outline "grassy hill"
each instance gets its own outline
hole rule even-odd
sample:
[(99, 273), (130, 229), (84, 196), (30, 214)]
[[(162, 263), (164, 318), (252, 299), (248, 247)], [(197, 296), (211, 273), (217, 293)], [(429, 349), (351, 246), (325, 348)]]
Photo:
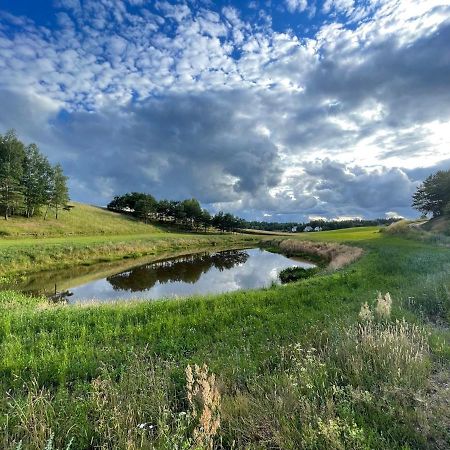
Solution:
[(67, 268), (79, 265), (89, 265), (146, 256), (154, 259), (167, 254), (221, 248), (241, 247), (259, 241), (257, 236), (216, 233), (198, 234), (170, 230), (138, 221), (132, 217), (116, 213), (97, 207), (73, 202), (74, 208), (70, 211), (61, 212), (59, 218), (50, 217), (45, 221), (42, 216), (29, 219), (22, 217), (12, 217), (8, 221), (0, 219), (0, 285), (14, 283), (18, 277), (29, 273), (52, 269)]
[(142, 234), (159, 232), (160, 231), (157, 227), (140, 222), (131, 217), (109, 211), (99, 207), (73, 202), (74, 208), (69, 211), (61, 211), (57, 220), (51, 213), (45, 221), (42, 216), (34, 217), (30, 219), (22, 217), (13, 217), (8, 220), (0, 220), (0, 237), (12, 238), (39, 237), (76, 236), (109, 235)]
[(448, 217), (438, 217), (433, 219), (432, 219), (425, 223), (422, 227), (424, 229), (431, 232), (440, 234), (444, 234), (450, 236), (450, 218)]

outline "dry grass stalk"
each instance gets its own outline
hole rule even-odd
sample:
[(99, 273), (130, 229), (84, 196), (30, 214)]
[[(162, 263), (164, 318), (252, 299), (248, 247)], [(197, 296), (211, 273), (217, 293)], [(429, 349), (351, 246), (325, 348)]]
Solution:
[(380, 318), (387, 319), (389, 318), (391, 314), (392, 300), (389, 292), (384, 295), (384, 297), (379, 291), (377, 299), (377, 304), (375, 310), (376, 313)]
[[(216, 382), (215, 375), (208, 372), (208, 368), (205, 363), (203, 366), (194, 365), (192, 368), (189, 364), (186, 369), (187, 391), (187, 398), (190, 405), (193, 417), (198, 419), (198, 424), (194, 430), (194, 438), (198, 447), (203, 448), (212, 449), (215, 436), (220, 425), (220, 409), (221, 397)], [(201, 415), (198, 414), (201, 407)]]
[[(381, 319), (389, 319), (391, 314), (392, 302), (391, 296), (389, 292), (383, 295), (378, 291), (377, 302), (374, 310), (377, 317)], [(366, 301), (361, 307), (359, 314), (359, 318), (364, 321), (370, 321), (374, 319), (374, 315), (370, 307)]]
[(364, 321), (369, 321), (373, 320), (374, 316), (367, 302), (365, 302), (361, 307), (359, 314), (359, 318)]
[(287, 253), (307, 253), (317, 255), (329, 261), (329, 268), (334, 269), (339, 269), (349, 264), (359, 258), (363, 254), (363, 250), (361, 248), (348, 246), (346, 245), (328, 242), (314, 242), (289, 239), (282, 241), (279, 245), (280, 249)]
[(414, 324), (410, 324), (404, 320), (391, 323), (379, 323), (370, 321), (353, 326), (347, 330), (345, 338), (340, 344), (340, 353), (346, 365), (346, 373), (360, 383), (365, 379), (372, 377), (376, 374), (380, 379), (394, 383), (415, 383), (422, 375), (426, 369), (429, 350), (426, 335), (423, 329)]

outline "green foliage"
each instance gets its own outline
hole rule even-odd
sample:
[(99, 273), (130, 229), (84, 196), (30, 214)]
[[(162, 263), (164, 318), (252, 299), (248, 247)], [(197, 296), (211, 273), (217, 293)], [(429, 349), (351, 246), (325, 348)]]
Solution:
[(431, 213), (435, 217), (445, 214), (445, 209), (450, 200), (450, 170), (446, 171), (439, 171), (427, 177), (423, 183), (417, 188), (417, 190), (413, 196), (413, 201), (412, 206), (423, 213)]
[(22, 166), (25, 156), (24, 145), (18, 140), (14, 131), (10, 130), (4, 136), (0, 135), (0, 205), (3, 210), (5, 219), (19, 207), (23, 199), (21, 181), (23, 167)]
[(0, 135), (0, 207), (6, 220), (11, 215), (23, 214), (28, 218), (33, 216), (42, 206), (47, 205), (47, 210), (52, 206), (55, 210), (55, 216), (58, 217), (58, 210), (68, 202), (67, 178), (63, 173), (62, 168), (59, 164), (52, 168), (45, 156), (41, 154), (37, 146), (33, 143), (27, 147), (18, 139), (14, 131), (8, 131), (4, 136)]
[(313, 268), (309, 268), (309, 269), (301, 267), (290, 267), (281, 271), (279, 274), (280, 281), (283, 283), (287, 283), (309, 278), (310, 277), (317, 273), (317, 270)]
[(59, 210), (66, 206), (69, 199), (67, 184), (67, 177), (63, 174), (62, 165), (58, 164), (51, 170), (50, 182), (50, 186), (48, 200), (48, 207), (54, 208), (55, 214), (55, 219), (58, 219), (58, 214)]
[(243, 220), (229, 213), (225, 213), (221, 211), (213, 217), (212, 221), (212, 225), (222, 231), (233, 231), (239, 228), (242, 228), (244, 224)]
[(150, 220), (158, 220), (162, 222), (171, 222), (192, 229), (198, 229), (202, 226), (206, 231), (211, 225), (222, 231), (233, 231), (244, 226), (244, 221), (236, 217), (229, 213), (218, 212), (213, 218), (207, 210), (203, 209), (197, 199), (193, 198), (179, 201), (162, 200), (158, 202), (149, 194), (132, 192), (120, 196), (116, 196), (107, 206), (109, 210), (125, 213), (129, 213), (146, 222)]
[(51, 193), (51, 184), (53, 175), (52, 168), (46, 157), (40, 153), (39, 148), (34, 144), (30, 144), (25, 150), (25, 157), (23, 161), (23, 167), (22, 182), (24, 198), (25, 214), (28, 218), (33, 216), (38, 208), (47, 203)]

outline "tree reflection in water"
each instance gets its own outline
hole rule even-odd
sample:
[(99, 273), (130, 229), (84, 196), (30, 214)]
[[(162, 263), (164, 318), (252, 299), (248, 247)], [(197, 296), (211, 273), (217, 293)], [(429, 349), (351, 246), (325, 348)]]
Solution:
[(110, 283), (114, 290), (120, 290), (133, 292), (137, 292), (150, 289), (158, 282), (162, 284), (173, 282), (184, 282), (194, 284), (200, 279), (201, 275), (207, 272), (212, 268), (216, 268), (220, 271), (227, 270), (246, 262), (249, 257), (248, 252), (241, 250), (230, 250), (218, 252), (213, 254), (205, 253), (179, 257), (175, 259), (146, 264), (106, 278), (109, 283)]

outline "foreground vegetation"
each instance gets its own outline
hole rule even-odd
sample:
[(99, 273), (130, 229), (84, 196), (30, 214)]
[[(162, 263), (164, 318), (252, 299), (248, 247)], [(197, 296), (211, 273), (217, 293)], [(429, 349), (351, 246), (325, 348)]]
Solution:
[[(450, 318), (450, 249), (443, 245), (378, 232), (375, 228), (317, 233), (307, 238), (356, 243), (365, 253), (357, 262), (338, 271), (319, 275), (300, 282), (261, 290), (169, 301), (120, 303), (111, 305), (59, 306), (13, 293), (1, 293), (0, 318), (1, 353), (0, 380), (3, 395), (0, 401), (1, 448), (104, 448), (278, 448), (369, 449), (448, 448), (449, 432), (448, 378), (450, 358), (448, 322)], [(385, 298), (389, 290), (392, 306)], [(376, 299), (380, 290), (383, 300)]]

